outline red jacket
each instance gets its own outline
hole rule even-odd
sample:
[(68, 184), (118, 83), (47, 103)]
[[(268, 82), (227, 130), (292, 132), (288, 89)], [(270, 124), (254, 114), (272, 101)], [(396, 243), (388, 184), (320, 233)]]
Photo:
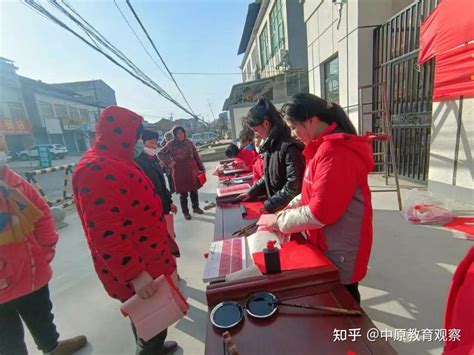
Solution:
[(360, 281), (366, 274), (372, 243), (372, 216), (371, 195), (368, 183), (368, 173), (372, 170), (374, 165), (371, 145), (367, 138), (343, 133), (337, 133), (337, 124), (332, 124), (321, 136), (307, 145), (303, 153), (307, 162), (302, 188), (302, 196), (301, 201), (303, 206), (309, 206), (311, 212), (315, 218), (325, 226), (320, 229), (315, 229), (307, 231), (309, 241), (322, 250), (329, 259), (338, 267), (342, 284), (350, 284)]
[(111, 297), (124, 301), (134, 294), (130, 281), (146, 270), (154, 279), (162, 274), (171, 275), (177, 267), (171, 254), (166, 225), (163, 218), (160, 198), (154, 191), (153, 184), (132, 159), (138, 127), (143, 119), (135, 113), (120, 107), (110, 106), (102, 112), (97, 128), (97, 141), (93, 148), (89, 149), (76, 167), (73, 177), (73, 190), (76, 207), (84, 229), (96, 271), (106, 290)]
[(474, 246), (470, 250), (458, 266), (453, 276), (452, 283), (449, 293), (446, 310), (445, 319), (445, 329), (447, 329), (449, 340), (449, 333), (451, 329), (460, 329), (460, 339), (455, 341), (448, 341), (445, 343), (444, 352), (445, 355), (474, 355), (474, 309), (473, 305), (474, 293)]
[(253, 180), (253, 185), (257, 183), (264, 175), (264, 160), (263, 158), (259, 153), (255, 158), (251, 166), (252, 166)]
[(242, 148), (236, 157), (236, 158), (240, 159), (244, 162), (246, 166), (251, 167), (258, 154), (252, 145), (249, 145), (249, 146)]
[(37, 207), (40, 209), (43, 215), (34, 225), (34, 231), (17, 243), (5, 245), (0, 245), (0, 304), (10, 301), (29, 294), (45, 286), (50, 280), (52, 276), (52, 270), (50, 265), (55, 253), (54, 248), (58, 240), (58, 236), (51, 212), (45, 201), (34, 187), (8, 167), (0, 167), (0, 178), (9, 186), (18, 190)]

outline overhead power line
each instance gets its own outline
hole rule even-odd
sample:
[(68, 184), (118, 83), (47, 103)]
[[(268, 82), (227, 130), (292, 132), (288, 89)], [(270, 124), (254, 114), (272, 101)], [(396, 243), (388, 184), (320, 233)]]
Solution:
[(143, 43), (138, 35), (135, 31), (123, 12), (122, 11), (115, 0), (114, 1), (114, 3), (117, 9), (128, 26), (133, 33), (140, 44), (147, 54), (148, 56), (159, 70), (169, 79), (171, 79), (168, 75), (155, 60), (146, 47)]
[(155, 44), (151, 38), (148, 32), (141, 21), (138, 15), (134, 9), (130, 1), (131, 0), (126, 0), (126, 2), (136, 19), (155, 51), (171, 78), (186, 103), (191, 111), (194, 113), (189, 103), (181, 89), (172, 74), (161, 55), (158, 50)]
[[(127, 57), (115, 47), (103, 36), (75, 11), (72, 6), (63, 1), (66, 6), (84, 22), (82, 22), (64, 8), (55, 0), (50, 0), (51, 5), (52, 4), (78, 26), (87, 34), (91, 40), (89, 41), (59, 19), (38, 3), (33, 0), (25, 0), (24, 4), (32, 9), (44, 17), (63, 28), (75, 36), (95, 50), (100, 53), (116, 65), (124, 70), (133, 77), (152, 89), (167, 100), (171, 102), (185, 112), (189, 114), (193, 117), (198, 117), (192, 112), (191, 112), (174, 99), (155, 82), (144, 73)], [(105, 48), (112, 53), (108, 53), (103, 48)], [(119, 64), (119, 60), (123, 62)], [(116, 56), (115, 59), (112, 55)]]

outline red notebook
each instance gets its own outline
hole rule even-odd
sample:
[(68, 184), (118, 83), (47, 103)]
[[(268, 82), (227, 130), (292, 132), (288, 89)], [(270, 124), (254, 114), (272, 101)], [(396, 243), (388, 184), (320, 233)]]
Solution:
[(198, 176), (198, 180), (199, 184), (201, 187), (205, 184), (207, 180), (205, 172), (203, 171), (204, 172), (200, 172)]
[[(320, 251), (317, 248), (310, 244), (298, 244), (291, 240), (290, 242), (282, 244), (280, 252), (281, 271), (310, 268), (332, 265), (332, 262)], [(264, 273), (266, 272), (263, 251), (252, 254), (255, 265)]]
[(228, 196), (247, 192), (251, 185), (247, 184), (238, 184), (240, 185), (236, 185), (227, 187), (218, 188), (217, 191), (217, 197)]

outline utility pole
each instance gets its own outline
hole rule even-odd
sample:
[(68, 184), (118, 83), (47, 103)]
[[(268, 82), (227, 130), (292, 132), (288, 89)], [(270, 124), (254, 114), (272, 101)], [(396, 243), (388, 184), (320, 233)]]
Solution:
[(212, 107), (211, 103), (209, 99), (209, 98), (207, 99), (210, 110), (211, 113), (214, 120), (214, 121), (216, 120)]

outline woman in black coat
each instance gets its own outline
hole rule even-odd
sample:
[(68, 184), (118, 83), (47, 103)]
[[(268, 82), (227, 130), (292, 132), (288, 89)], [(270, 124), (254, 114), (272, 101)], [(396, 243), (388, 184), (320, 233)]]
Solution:
[(250, 109), (247, 118), (247, 125), (265, 141), (259, 150), (264, 156), (264, 176), (250, 188), (248, 192), (237, 197), (243, 201), (255, 199), (261, 196), (266, 196), (264, 207), (266, 212), (273, 213), (284, 208), (293, 198), (300, 194), (305, 166), (304, 158), (302, 154), (304, 147), (302, 143), (291, 137), (291, 131), (284, 121), (275, 106), (267, 99), (264, 98), (259, 100), (257, 104)]

